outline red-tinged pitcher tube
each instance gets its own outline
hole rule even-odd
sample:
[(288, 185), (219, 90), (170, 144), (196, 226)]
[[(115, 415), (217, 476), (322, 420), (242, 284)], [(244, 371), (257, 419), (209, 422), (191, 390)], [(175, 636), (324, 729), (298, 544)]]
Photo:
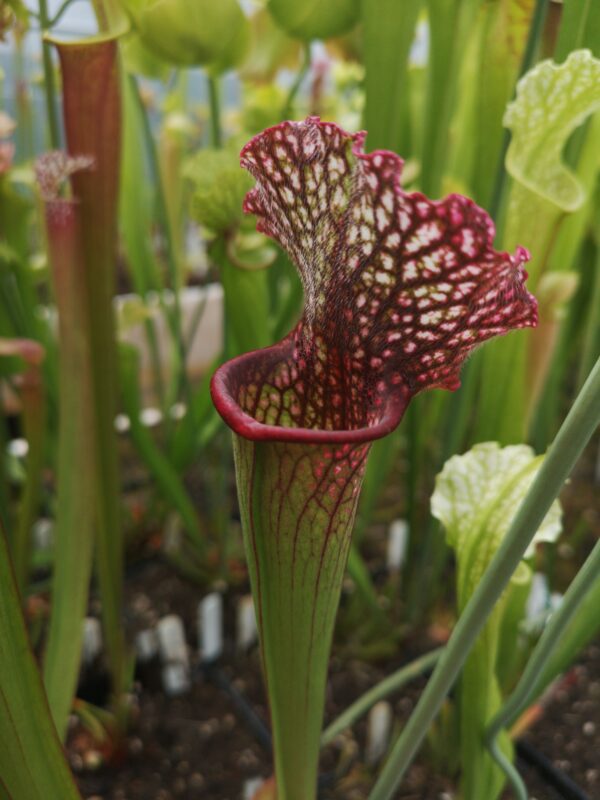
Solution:
[[(60, 391), (56, 529), (54, 566), (52, 586), (52, 609), (44, 661), (44, 682), (49, 705), (57, 732), (62, 740), (66, 734), (68, 718), (76, 691), (80, 665), (83, 625), (87, 607), (94, 538), (94, 493), (96, 480), (93, 418), (91, 348), (85, 308), (85, 279), (78, 204), (74, 201), (55, 197), (46, 199), (45, 208), (48, 249), (58, 310), (60, 351), (59, 368)], [(69, 162), (59, 154), (51, 154), (38, 161), (38, 174), (43, 185), (44, 171), (66, 168)]]
[(119, 480), (114, 422), (117, 404), (117, 369), (115, 328), (112, 303), (115, 287), (117, 248), (117, 222), (121, 136), (121, 104), (117, 41), (117, 34), (66, 42), (48, 38), (58, 49), (62, 77), (63, 113), (68, 154), (70, 158), (87, 158), (92, 163), (89, 169), (74, 172), (71, 177), (72, 193), (77, 202), (84, 265), (85, 293), (84, 301), (92, 351), (94, 450), (97, 460), (97, 477), (94, 501), (97, 524), (96, 550), (105, 637), (117, 708), (122, 709), (127, 669), (121, 616), (123, 569), (123, 546), (120, 515)]

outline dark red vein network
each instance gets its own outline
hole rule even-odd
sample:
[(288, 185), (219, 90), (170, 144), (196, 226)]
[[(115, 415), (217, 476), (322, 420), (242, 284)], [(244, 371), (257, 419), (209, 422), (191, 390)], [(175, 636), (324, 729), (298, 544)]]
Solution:
[(256, 136), (242, 150), (241, 163), (257, 180), (245, 199), (244, 210), (257, 216), (257, 228), (279, 242), (296, 264), (303, 284), (305, 302), (302, 318), (295, 330), (279, 345), (232, 360), (218, 371), (213, 381), (213, 395), (217, 408), (236, 432), (253, 439), (282, 439), (294, 441), (367, 440), (384, 434), (397, 424), (411, 396), (428, 387), (458, 388), (460, 366), (475, 346), (489, 338), (537, 323), (537, 303), (525, 288), (527, 251), (519, 247), (514, 256), (493, 250), (494, 226), (488, 214), (467, 198), (456, 194), (435, 202), (418, 193), (405, 193), (400, 184), (402, 159), (388, 151), (363, 152), (364, 132), (350, 135), (336, 125), (311, 116), (301, 123), (285, 122)]

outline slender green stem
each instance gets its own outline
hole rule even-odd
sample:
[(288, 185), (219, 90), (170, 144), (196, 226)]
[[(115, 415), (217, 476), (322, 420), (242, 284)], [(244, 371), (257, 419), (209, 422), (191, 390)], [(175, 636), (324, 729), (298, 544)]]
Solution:
[(24, 44), (21, 38), (15, 38), (14, 51), (14, 82), (16, 94), (17, 130), (16, 129), (17, 151), (23, 161), (33, 158), (35, 152), (32, 119), (31, 99), (28, 89), (28, 84), (26, 77), (24, 50)]
[(121, 383), (124, 407), (130, 419), (131, 428), (130, 433), (132, 440), (144, 462), (156, 481), (157, 486), (167, 500), (178, 512), (198, 552), (202, 555), (206, 553), (206, 539), (203, 535), (196, 510), (176, 469), (155, 442), (149, 430), (140, 423), (139, 373), (137, 351), (131, 353), (123, 346), (121, 352)]
[(73, 2), (75, 0), (64, 0), (52, 18), (49, 22), (49, 27), (52, 28), (57, 24)]
[(157, 208), (160, 224), (165, 240), (166, 260), (169, 277), (173, 291), (173, 298), (172, 311), (169, 306), (165, 306), (171, 329), (175, 341), (180, 362), (178, 384), (179, 388), (187, 395), (189, 387), (186, 369), (186, 350), (182, 327), (182, 317), (179, 292), (180, 288), (179, 271), (176, 259), (172, 232), (166, 202), (163, 183), (158, 161), (158, 157), (149, 119), (141, 97), (138, 84), (135, 75), (129, 76), (134, 95), (138, 103), (149, 161), (157, 196)]
[(527, 800), (527, 793), (521, 791), (522, 781), (519, 775), (515, 781), (515, 770), (506, 770), (505, 759), (498, 758), (497, 737), (500, 731), (508, 727), (530, 704), (538, 693), (546, 664), (560, 643), (562, 635), (570, 624), (580, 607), (582, 601), (600, 574), (600, 542), (598, 542), (583, 566), (578, 573), (566, 593), (559, 609), (552, 614), (516, 688), (501, 710), (493, 719), (486, 732), (486, 741), (494, 758), (506, 773), (517, 794), (519, 800)]
[[(436, 462), (436, 472), (440, 470), (445, 462), (453, 454), (459, 451), (465, 440), (472, 417), (471, 409), (475, 406), (480, 361), (475, 357), (464, 365), (461, 376), (461, 389), (453, 394), (440, 394), (440, 405), (437, 411), (434, 407), (422, 423), (425, 430), (442, 430), (441, 451)], [(439, 524), (430, 514), (423, 526), (421, 548), (415, 557), (416, 565), (411, 572), (408, 610), (407, 614), (413, 625), (419, 624), (427, 610), (432, 608), (445, 584), (440, 578), (449, 557), (450, 551), (444, 536), (440, 534)], [(432, 588), (430, 592), (419, 591), (424, 584)]]
[[(136, 293), (145, 299), (152, 289), (162, 297), (164, 282), (156, 261), (147, 233), (153, 222), (149, 200), (152, 187), (146, 187), (145, 154), (140, 152), (139, 141), (142, 134), (142, 116), (144, 112), (139, 106), (135, 89), (126, 74), (122, 71), (121, 76), (124, 114), (122, 162), (120, 189), (120, 209), (122, 242)], [(144, 319), (145, 333), (151, 360), (154, 390), (161, 408), (167, 411), (167, 401), (155, 322), (153, 316)], [(163, 304), (160, 309), (167, 316)]]
[(281, 115), (283, 120), (289, 119), (292, 114), (295, 99), (309, 70), (311, 62), (311, 49), (310, 42), (306, 42), (304, 49), (302, 63), (291, 86), (282, 109)]
[(208, 71), (207, 76), (210, 110), (211, 134), (211, 143), (213, 147), (218, 148), (222, 147), (223, 140), (221, 122), (220, 87), (219, 78)]
[(438, 662), (444, 649), (440, 647), (420, 657), (397, 670), (363, 694), (326, 728), (321, 737), (321, 745), (324, 746), (330, 743), (339, 734), (351, 726), (371, 708), (376, 703), (402, 688), (409, 682), (431, 670)]
[[(537, 0), (526, 46), (521, 64), (517, 81), (533, 66), (534, 59), (543, 30), (549, 4), (549, 0)], [(506, 181), (507, 175), (505, 165), (506, 156), (510, 142), (510, 131), (505, 128), (502, 146), (499, 157), (490, 208), (490, 214), (493, 220), (498, 220), (503, 202), (506, 188)]]
[(55, 555), (52, 588), (52, 606), (44, 659), (44, 683), (55, 726), (61, 739), (65, 736), (69, 712), (76, 689), (80, 662), (82, 623), (86, 611), (93, 554), (96, 486), (99, 472), (95, 436), (92, 339), (88, 325), (84, 267), (85, 259), (79, 236), (79, 206), (74, 203), (56, 201), (46, 205), (47, 238), (58, 308), (60, 355), (60, 430), (58, 448), (58, 472)]
[(510, 782), (515, 794), (515, 800), (529, 800), (529, 797), (526, 786), (517, 769), (500, 749), (497, 739), (496, 738), (490, 743), (489, 748), (494, 759), (503, 771)]
[[(424, 427), (420, 414), (423, 409), (423, 402), (429, 399), (421, 397), (414, 400), (409, 407), (406, 414), (404, 427), (407, 439), (406, 450), (407, 461), (409, 465), (406, 477), (406, 515), (410, 532), (408, 560), (412, 563), (423, 564), (428, 548), (428, 542), (414, 532), (422, 530), (423, 521), (421, 508), (418, 501), (419, 487), (419, 480), (424, 473), (424, 455), (425, 449), (422, 445), (422, 439)], [(410, 576), (405, 588), (406, 596), (406, 617), (411, 625), (417, 621), (423, 601), (422, 582), (422, 574), (419, 570), (416, 574)]]
[(588, 307), (588, 312), (583, 339), (583, 345), (581, 349), (581, 356), (578, 373), (578, 385), (582, 385), (586, 374), (593, 362), (593, 357), (600, 341), (599, 335), (600, 325), (600, 241), (596, 251), (596, 258), (592, 277), (593, 285), (591, 289), (591, 301)]
[(362, 557), (358, 546), (356, 540), (351, 543), (347, 565), (347, 571), (354, 583), (355, 588), (359, 595), (373, 621), (378, 620), (385, 624), (389, 620), (386, 614), (379, 604), (379, 598), (367, 567)]
[(144, 324), (145, 335), (149, 350), (152, 369), (153, 386), (155, 394), (161, 409), (167, 411), (167, 401), (162, 370), (162, 363), (159, 349), (158, 340), (153, 319), (145, 319)]
[(188, 329), (185, 333), (185, 338), (186, 354), (189, 354), (194, 343), (199, 326), (202, 321), (206, 307), (208, 296), (206, 292), (194, 310)]
[[(42, 50), (47, 118), (51, 149), (58, 149), (60, 146), (60, 132), (57, 106), (56, 87), (50, 44), (42, 38)], [(50, 29), (51, 25), (48, 17), (47, 0), (39, 0), (39, 16), (41, 29), (44, 35)]]
[(396, 743), (370, 796), (370, 800), (389, 800), (412, 761), (431, 724), (460, 671), (488, 617), (518, 565), (527, 547), (600, 421), (600, 363), (599, 359), (571, 409), (545, 459), (503, 542), (459, 619), (443, 655), (414, 712)]
[(395, 0), (361, 0), (361, 21), (365, 76), (364, 80), (365, 102), (362, 125), (368, 132), (368, 150), (388, 149), (401, 154), (406, 158), (412, 156), (414, 148), (409, 121), (411, 93), (410, 89), (409, 58), (410, 49), (414, 39), (416, 23), (422, 6), (421, 0), (406, 0), (400, 4)]
[(25, 434), (29, 446), (27, 458), (27, 477), (21, 503), (14, 555), (14, 569), (18, 587), (24, 598), (29, 576), (31, 553), (31, 537), (32, 527), (37, 515), (42, 483), (42, 475), (44, 464), (44, 452), (46, 417), (46, 401), (44, 387), (39, 376), (31, 378), (30, 384), (24, 387), (21, 393)]
[(427, 0), (430, 41), (424, 107), (424, 126), (422, 135), (420, 187), (427, 195), (436, 197), (440, 195), (448, 153), (448, 135), (455, 106), (462, 56), (467, 40), (471, 33), (479, 3), (468, 0)]
[(0, 452), (3, 456), (0, 459), (0, 528), (7, 531), (12, 530), (11, 507), (9, 500), (9, 488), (10, 484), (7, 474), (7, 467), (4, 456), (8, 439), (7, 432), (7, 420), (3, 414), (0, 418)]
[(20, 606), (18, 593), (3, 529), (0, 524), (0, 742), (0, 799), (20, 800), (77, 800), (80, 796), (67, 763), (52, 720)]

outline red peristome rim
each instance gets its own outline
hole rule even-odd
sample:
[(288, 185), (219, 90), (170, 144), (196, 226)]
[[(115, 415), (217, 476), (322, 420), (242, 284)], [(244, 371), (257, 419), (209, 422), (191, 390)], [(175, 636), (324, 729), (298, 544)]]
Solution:
[(304, 428), (289, 428), (261, 423), (242, 410), (237, 401), (231, 393), (228, 384), (228, 379), (236, 369), (240, 369), (255, 359), (263, 361), (266, 355), (275, 355), (283, 350), (284, 341), (267, 348), (246, 353), (227, 362), (217, 369), (211, 380), (210, 391), (215, 408), (226, 423), (236, 434), (253, 441), (290, 442), (309, 444), (357, 444), (373, 441), (389, 434), (398, 426), (411, 399), (408, 390), (394, 392), (386, 402), (381, 420), (377, 425), (353, 429), (331, 430)]

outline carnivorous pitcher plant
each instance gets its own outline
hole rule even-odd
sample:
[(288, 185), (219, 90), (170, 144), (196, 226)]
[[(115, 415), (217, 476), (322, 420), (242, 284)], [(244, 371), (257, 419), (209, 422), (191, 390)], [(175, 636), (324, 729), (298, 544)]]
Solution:
[(455, 194), (438, 201), (401, 189), (402, 159), (388, 151), (363, 152), (364, 133), (350, 135), (336, 125), (311, 116), (301, 123), (285, 122), (256, 136), (243, 148), (241, 162), (257, 181), (246, 197), (244, 211), (257, 215), (258, 229), (278, 241), (297, 265), (304, 289), (304, 310), (296, 328), (278, 344), (231, 359), (216, 372), (211, 388), (216, 407), (234, 433), (235, 462), (246, 550), (261, 639), (262, 654), (272, 720), (278, 800), (308, 800), (315, 797), (319, 747), (328, 657), (357, 501), (371, 443), (397, 427), (412, 397), (426, 388), (458, 388), (460, 365), (478, 343), (516, 328), (536, 325), (537, 302), (525, 289), (527, 251), (519, 247), (513, 256), (493, 250), (494, 226), (488, 215), (468, 198)]

